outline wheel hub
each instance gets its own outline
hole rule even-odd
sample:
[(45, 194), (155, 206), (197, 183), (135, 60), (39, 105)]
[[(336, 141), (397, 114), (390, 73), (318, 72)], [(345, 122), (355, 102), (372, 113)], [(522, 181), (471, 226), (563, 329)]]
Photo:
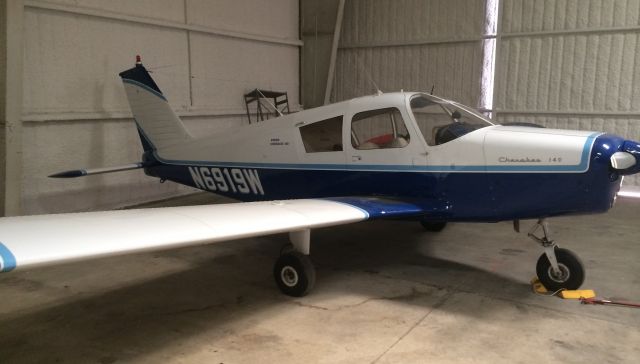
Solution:
[(562, 264), (563, 263), (558, 263), (558, 265), (559, 273), (556, 273), (553, 268), (554, 267), (549, 267), (548, 271), (548, 275), (550, 279), (558, 283), (563, 283), (567, 281), (570, 277), (570, 272), (566, 265)]
[(290, 266), (287, 265), (282, 268), (280, 274), (281, 279), (284, 284), (289, 287), (293, 287), (297, 284), (299, 279), (298, 274), (294, 268)]

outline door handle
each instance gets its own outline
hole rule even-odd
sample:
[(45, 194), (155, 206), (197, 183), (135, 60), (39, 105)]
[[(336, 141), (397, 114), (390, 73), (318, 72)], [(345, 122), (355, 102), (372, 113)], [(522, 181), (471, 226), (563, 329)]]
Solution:
[(352, 162), (357, 162), (362, 160), (362, 157), (360, 156), (352, 156)]

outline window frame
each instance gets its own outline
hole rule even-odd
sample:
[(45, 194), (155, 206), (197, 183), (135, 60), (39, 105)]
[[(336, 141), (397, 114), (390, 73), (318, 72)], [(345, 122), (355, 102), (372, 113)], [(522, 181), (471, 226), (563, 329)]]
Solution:
[[(409, 146), (413, 137), (406, 117), (397, 105), (389, 105), (391, 106), (361, 110), (353, 113), (350, 118), (350, 122), (348, 126), (349, 140), (348, 144), (353, 150), (360, 151), (398, 149), (402, 149)], [(394, 140), (401, 137), (406, 141), (406, 145), (396, 146), (380, 146), (376, 148), (359, 148), (360, 144), (359, 137), (353, 129), (354, 123), (365, 120), (369, 118), (385, 114), (386, 113), (390, 114), (389, 120), (391, 123), (392, 137)], [(398, 124), (398, 120), (393, 117), (396, 115), (400, 117), (400, 121), (405, 128), (401, 128)], [(404, 129), (407, 134), (399, 134), (398, 129)], [(360, 118), (357, 117), (362, 114), (371, 114)], [(357, 141), (358, 145), (355, 144)]]
[[(340, 114), (335, 116), (334, 116), (303, 124), (303, 125), (298, 126), (298, 132), (302, 145), (303, 152), (307, 154), (327, 153), (340, 152), (344, 152), (345, 149), (344, 144), (344, 137), (343, 133), (345, 121), (345, 114)], [(339, 138), (338, 138), (340, 149), (322, 150), (310, 150), (306, 147), (310, 146), (305, 140), (303, 128), (314, 127), (318, 127), (320, 123), (331, 122), (337, 119), (339, 119)], [(338, 144), (334, 144), (334, 147)]]

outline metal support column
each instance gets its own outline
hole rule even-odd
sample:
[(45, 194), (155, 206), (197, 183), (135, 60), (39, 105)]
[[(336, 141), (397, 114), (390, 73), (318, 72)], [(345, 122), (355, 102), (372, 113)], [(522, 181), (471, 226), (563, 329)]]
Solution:
[(330, 97), (333, 85), (333, 81), (335, 72), (335, 66), (337, 55), (338, 48), (343, 20), (345, 0), (340, 0), (337, 11), (335, 27), (333, 36), (331, 54), (328, 73), (326, 86), (324, 98), (324, 104), (326, 105), (330, 103)]
[(6, 0), (0, 3), (0, 216), (12, 216), (21, 214), (22, 182), (22, 90), (23, 35), (24, 7), (23, 0)]

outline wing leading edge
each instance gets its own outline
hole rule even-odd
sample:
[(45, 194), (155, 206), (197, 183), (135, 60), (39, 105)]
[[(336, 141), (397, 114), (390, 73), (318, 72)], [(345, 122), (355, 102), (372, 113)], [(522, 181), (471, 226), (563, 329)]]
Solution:
[(0, 223), (0, 271), (4, 272), (19, 268), (42, 265), (88, 258), (201, 244), (262, 235), (357, 222), (368, 218), (367, 213), (359, 208), (331, 201), (310, 199), (229, 204), (112, 211), (1, 218)]
[(424, 212), (420, 207), (404, 202), (361, 197), (328, 199), (309, 199), (226, 204), (112, 211), (0, 218), (0, 272), (7, 272), (15, 269), (114, 255), (210, 243), (228, 240), (351, 223), (369, 219), (414, 216)]

